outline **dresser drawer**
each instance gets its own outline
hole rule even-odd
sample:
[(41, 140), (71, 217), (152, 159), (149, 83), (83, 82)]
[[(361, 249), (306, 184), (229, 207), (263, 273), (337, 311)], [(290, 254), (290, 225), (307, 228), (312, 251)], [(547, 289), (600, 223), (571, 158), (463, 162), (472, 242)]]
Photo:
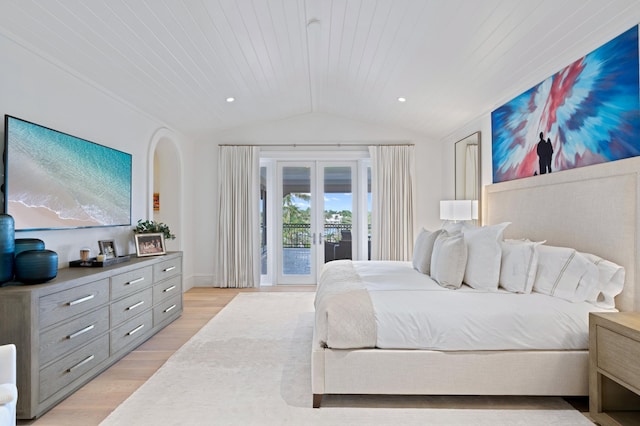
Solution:
[(40, 298), (39, 314), (40, 318), (40, 327), (45, 328), (58, 322), (63, 321), (83, 312), (91, 310), (108, 302), (109, 298), (109, 286), (108, 279), (104, 279), (63, 291), (45, 296)]
[(597, 327), (597, 361), (598, 367), (614, 377), (621, 378), (628, 384), (640, 390), (640, 363), (638, 363), (637, 357), (640, 352), (640, 342), (605, 328), (601, 327)]
[(151, 265), (147, 267), (138, 269), (111, 277), (111, 298), (114, 300), (140, 290), (147, 287), (150, 287), (153, 281), (153, 269)]
[(110, 315), (112, 327), (116, 326), (125, 321), (141, 313), (142, 311), (150, 309), (152, 305), (152, 288), (148, 288), (142, 291), (126, 297), (112, 304), (110, 308)]
[(180, 294), (182, 290), (181, 286), (182, 280), (182, 276), (178, 276), (155, 284), (153, 288), (153, 299), (154, 305), (165, 299), (173, 296), (176, 294)]
[(108, 351), (109, 337), (106, 333), (104, 336), (74, 351), (68, 355), (40, 371), (40, 384), (39, 401), (42, 402), (59, 390), (63, 388), (89, 371), (107, 359), (109, 355)]
[(148, 309), (148, 311), (126, 322), (122, 325), (111, 331), (111, 353), (112, 355), (135, 342), (141, 342), (145, 336), (149, 336), (149, 333), (152, 329), (153, 322), (152, 317), (152, 311)]
[(158, 263), (153, 266), (154, 282), (158, 282), (165, 279), (178, 275), (182, 273), (182, 258), (174, 258)]
[(167, 320), (179, 316), (182, 311), (182, 298), (179, 293), (172, 297), (162, 302), (153, 308), (153, 323), (154, 327), (158, 326)]
[(109, 330), (109, 310), (105, 305), (104, 307), (89, 313), (81, 317), (62, 324), (41, 334), (40, 339), (39, 352), (41, 366), (63, 355), (93, 339)]

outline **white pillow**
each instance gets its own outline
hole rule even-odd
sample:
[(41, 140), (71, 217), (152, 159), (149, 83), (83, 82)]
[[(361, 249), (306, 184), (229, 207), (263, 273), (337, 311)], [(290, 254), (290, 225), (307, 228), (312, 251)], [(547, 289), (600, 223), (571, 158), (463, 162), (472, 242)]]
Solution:
[(595, 264), (579, 253), (575, 249), (542, 245), (538, 247), (539, 258), (536, 278), (534, 284), (533, 291), (553, 296), (574, 302), (584, 301), (593, 296), (598, 282), (598, 269)]
[(537, 247), (545, 242), (534, 242), (527, 240), (506, 240), (501, 243), (502, 254), (500, 272), (499, 285), (506, 290), (515, 293), (531, 293), (534, 284), (538, 263), (538, 252)]
[(412, 262), (413, 268), (424, 274), (430, 275), (431, 265), (431, 258), (435, 241), (438, 236), (441, 232), (441, 230), (430, 232), (422, 228), (418, 235), (415, 242)]
[(598, 269), (598, 284), (592, 294), (587, 301), (599, 307), (607, 309), (611, 309), (615, 308), (615, 297), (622, 292), (624, 286), (625, 274), (625, 268), (610, 261), (600, 258), (599, 256), (587, 253), (582, 253), (587, 259), (595, 264)]
[(492, 290), (497, 290), (498, 286), (500, 273), (501, 253), (502, 252), (500, 244), (504, 230), (510, 223), (507, 222), (491, 226), (479, 227), (463, 228), (462, 232), (467, 249), (468, 254), (464, 277), (464, 282), (468, 285), (477, 289)]
[(431, 277), (440, 285), (446, 288), (457, 289), (461, 287), (467, 260), (467, 249), (464, 240), (463, 235), (459, 233), (452, 235), (443, 230), (438, 236), (434, 244), (431, 262)]

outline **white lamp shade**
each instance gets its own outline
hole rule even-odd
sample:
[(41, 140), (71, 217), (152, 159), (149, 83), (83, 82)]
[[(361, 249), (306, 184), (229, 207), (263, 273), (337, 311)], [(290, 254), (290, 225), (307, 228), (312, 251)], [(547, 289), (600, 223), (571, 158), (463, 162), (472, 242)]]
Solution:
[(440, 202), (440, 218), (443, 220), (447, 220), (462, 221), (476, 219), (478, 218), (478, 204), (477, 200), (444, 200)]

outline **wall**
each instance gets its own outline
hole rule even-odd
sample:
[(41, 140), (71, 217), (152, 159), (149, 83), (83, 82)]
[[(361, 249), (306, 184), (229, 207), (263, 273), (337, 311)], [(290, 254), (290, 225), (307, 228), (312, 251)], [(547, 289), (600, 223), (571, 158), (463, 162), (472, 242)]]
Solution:
[[(51, 63), (0, 34), (0, 56), (2, 60), (2, 77), (0, 81), (0, 115), (8, 114), (130, 153), (133, 157), (132, 196), (132, 224), (136, 223), (138, 219), (147, 217), (148, 184), (150, 171), (148, 158), (150, 149), (149, 145), (153, 135), (163, 124), (122, 101), (110, 95), (92, 82), (83, 80), (68, 72), (61, 66)], [(130, 226), (109, 228), (80, 229), (51, 231), (18, 232), (15, 238), (41, 238), (45, 243), (46, 247), (59, 253), (59, 267), (67, 267), (69, 260), (79, 259), (79, 249), (83, 246), (90, 246), (95, 253), (98, 249), (98, 240), (113, 239), (120, 254), (135, 253)], [(174, 138), (174, 142), (188, 146), (183, 137), (168, 131)], [(190, 241), (183, 241), (183, 246), (188, 249)], [(189, 277), (191, 271), (185, 270), (185, 277)]]
[(404, 130), (379, 126), (350, 120), (322, 113), (313, 113), (278, 121), (230, 130), (213, 135), (210, 139), (197, 141), (198, 156), (195, 161), (198, 177), (195, 183), (197, 196), (194, 203), (195, 221), (198, 225), (198, 235), (214, 235), (211, 244), (200, 243), (195, 258), (195, 286), (211, 286), (213, 279), (213, 260), (216, 255), (215, 244), (217, 207), (217, 168), (211, 165), (217, 164), (217, 156), (218, 144), (259, 144), (352, 143), (363, 144), (408, 142), (415, 144), (416, 182), (415, 188), (416, 212), (415, 226), (417, 230), (422, 226), (431, 229), (440, 227), (438, 203), (441, 195), (441, 148), (438, 144), (424, 136)]

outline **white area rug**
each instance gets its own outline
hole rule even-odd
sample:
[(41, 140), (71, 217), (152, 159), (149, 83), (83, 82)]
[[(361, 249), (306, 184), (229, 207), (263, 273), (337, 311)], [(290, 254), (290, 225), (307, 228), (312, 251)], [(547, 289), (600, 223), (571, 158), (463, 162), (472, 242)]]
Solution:
[(310, 352), (313, 321), (313, 293), (241, 293), (182, 347), (142, 386), (107, 418), (101, 425), (392, 425), (593, 425), (561, 398), (528, 397), (448, 397), (414, 396), (410, 397), (350, 396), (325, 396), (321, 409), (311, 409), (312, 399), (310, 381)]

